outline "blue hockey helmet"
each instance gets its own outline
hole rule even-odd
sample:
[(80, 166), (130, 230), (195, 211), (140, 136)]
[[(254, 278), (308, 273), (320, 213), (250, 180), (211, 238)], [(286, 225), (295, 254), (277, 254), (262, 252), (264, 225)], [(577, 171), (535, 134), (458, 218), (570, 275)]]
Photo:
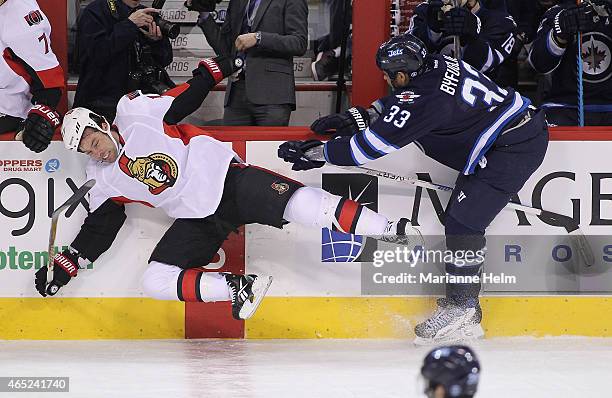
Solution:
[(426, 392), (430, 394), (436, 387), (440, 385), (444, 387), (446, 397), (471, 397), (476, 393), (480, 372), (480, 366), (479, 362), (471, 348), (460, 345), (454, 345), (452, 346), (445, 346), (436, 348), (429, 352), (425, 358), (421, 370), (421, 374), (428, 383)]
[(416, 77), (424, 71), (425, 59), (428, 53), (426, 46), (421, 40), (412, 34), (406, 33), (406, 34), (395, 37), (384, 43), (379, 48), (376, 55), (376, 61), (378, 68), (387, 73), (393, 80), (399, 71), (406, 73), (411, 77)]

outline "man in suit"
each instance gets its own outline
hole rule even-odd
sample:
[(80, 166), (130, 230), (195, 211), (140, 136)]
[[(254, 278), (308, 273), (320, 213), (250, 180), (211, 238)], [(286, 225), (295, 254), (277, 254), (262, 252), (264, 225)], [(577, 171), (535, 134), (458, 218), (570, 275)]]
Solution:
[(210, 13), (214, 8), (216, 1), (204, 0), (187, 1), (187, 8), (201, 12), (198, 24), (203, 31), (209, 43), (218, 55), (232, 55), (243, 61), (244, 66), (240, 72), (229, 78), (225, 99), (224, 125), (235, 125), (283, 126), (288, 125), (291, 112), (296, 106), (293, 57), (303, 55), (307, 48), (308, 5), (306, 0), (230, 0), (224, 24), (220, 28)]

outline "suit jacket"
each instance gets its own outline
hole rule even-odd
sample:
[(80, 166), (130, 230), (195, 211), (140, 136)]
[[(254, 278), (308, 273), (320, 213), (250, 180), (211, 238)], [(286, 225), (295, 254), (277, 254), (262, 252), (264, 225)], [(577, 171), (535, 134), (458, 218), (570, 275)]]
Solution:
[[(292, 104), (295, 110), (295, 85), (293, 67), (293, 57), (303, 55), (307, 49), (307, 41), (308, 11), (307, 0), (261, 0), (251, 30), (253, 32), (261, 31), (260, 44), (246, 51), (245, 79), (247, 98), (251, 103), (264, 105), (273, 104)], [(235, 40), (240, 34), (248, 0), (231, 0), (227, 12), (224, 24), (220, 28), (210, 15), (200, 25), (209, 43), (218, 55), (236, 55)], [(231, 80), (226, 91), (225, 106), (229, 102), (232, 84)]]

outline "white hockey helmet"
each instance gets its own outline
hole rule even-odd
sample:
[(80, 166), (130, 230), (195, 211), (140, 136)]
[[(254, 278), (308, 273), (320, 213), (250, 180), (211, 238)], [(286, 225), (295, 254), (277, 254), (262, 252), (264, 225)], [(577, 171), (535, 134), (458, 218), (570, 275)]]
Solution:
[[(87, 127), (90, 127), (103, 132), (109, 136), (119, 151), (118, 145), (110, 132), (110, 124), (106, 119), (106, 118), (93, 112), (88, 109), (79, 107), (69, 110), (64, 117), (61, 132), (64, 144), (67, 149), (77, 151), (84, 132)], [(103, 123), (106, 123), (106, 128), (103, 127)]]

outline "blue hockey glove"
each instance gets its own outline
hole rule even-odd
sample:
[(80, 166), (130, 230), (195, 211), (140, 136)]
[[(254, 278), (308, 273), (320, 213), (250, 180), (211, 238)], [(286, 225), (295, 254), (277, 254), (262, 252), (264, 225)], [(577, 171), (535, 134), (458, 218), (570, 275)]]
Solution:
[(351, 136), (360, 131), (364, 130), (369, 126), (370, 118), (366, 109), (358, 106), (355, 106), (344, 112), (330, 115), (319, 118), (310, 127), (312, 131), (318, 134), (333, 134), (337, 136)]
[(445, 35), (450, 36), (456, 35), (460, 37), (462, 45), (474, 40), (479, 36), (481, 29), (481, 20), (469, 10), (465, 8), (457, 8), (457, 7), (450, 10), (444, 14), (444, 22), (443, 31)]

